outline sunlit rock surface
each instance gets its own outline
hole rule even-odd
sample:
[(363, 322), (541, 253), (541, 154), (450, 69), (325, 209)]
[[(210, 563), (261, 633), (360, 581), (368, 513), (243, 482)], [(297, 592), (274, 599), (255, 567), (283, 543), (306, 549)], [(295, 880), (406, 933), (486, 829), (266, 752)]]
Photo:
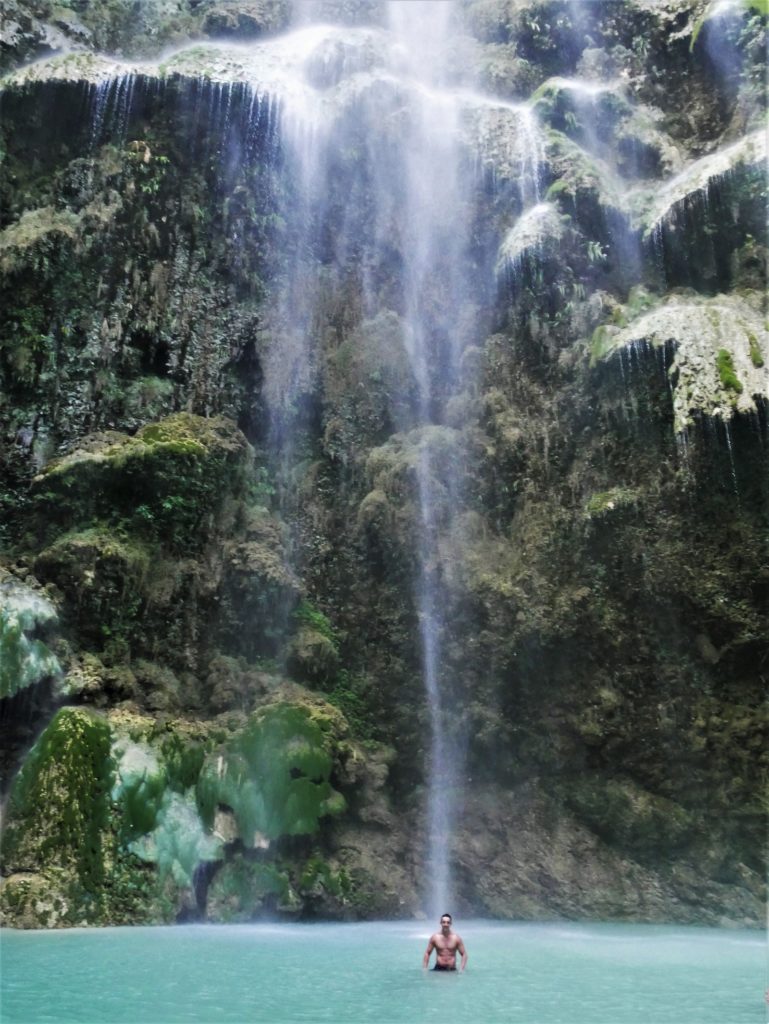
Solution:
[(556, 209), (548, 203), (540, 203), (526, 211), (507, 234), (501, 244), (497, 265), (499, 271), (510, 270), (514, 272), (518, 270), (523, 260), (528, 256), (544, 255), (546, 251), (552, 254), (564, 232), (564, 224)]
[(639, 317), (626, 327), (606, 332), (601, 342), (607, 357), (619, 352), (648, 345), (654, 348), (673, 346), (675, 356), (668, 372), (673, 390), (676, 429), (683, 431), (690, 425), (694, 414), (714, 416), (727, 421), (739, 413), (756, 413), (759, 406), (769, 398), (769, 345), (761, 296), (718, 296), (708, 299), (683, 295), (670, 297), (662, 306)]
[(694, 162), (664, 184), (648, 202), (648, 206), (641, 215), (647, 234), (656, 231), (662, 223), (672, 221), (683, 214), (682, 206), (699, 198), (707, 205), (709, 191), (718, 185), (720, 181), (743, 170), (764, 168), (767, 160), (767, 135), (765, 129), (760, 129), (742, 139)]

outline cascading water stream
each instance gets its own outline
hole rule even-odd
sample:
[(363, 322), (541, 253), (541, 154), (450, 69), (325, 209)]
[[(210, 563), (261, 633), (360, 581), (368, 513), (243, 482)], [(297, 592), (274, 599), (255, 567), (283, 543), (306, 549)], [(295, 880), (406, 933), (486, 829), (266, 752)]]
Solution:
[[(306, 25), (306, 8), (299, 10), (301, 25), (286, 39), (292, 55), (280, 88), (280, 145), (290, 191), (284, 208), (291, 240), (282, 281), (275, 292), (268, 318), (272, 342), (264, 376), (271, 413), (273, 462), (280, 485), (290, 501), (292, 468), (301, 460), (302, 417), (307, 415), (317, 357), (316, 333), (327, 283), (360, 274), (364, 314), (374, 318), (388, 303), (396, 307), (414, 387), (410, 402), (397, 395), (391, 411), (394, 427), (416, 447), (414, 544), (416, 555), (414, 590), (429, 733), (426, 774), (429, 783), (424, 827), (428, 845), (426, 907), (434, 915), (449, 904), (453, 803), (461, 757), (447, 717), (444, 602), (439, 538), (447, 508), (455, 505), (460, 482), (451, 458), (436, 465), (434, 432), (441, 429), (446, 402), (458, 386), (460, 358), (466, 339), (461, 334), (462, 312), (470, 297), (466, 255), (469, 237), (468, 189), (472, 183), (461, 134), (460, 109), (472, 100), (446, 88), (447, 57), (454, 12), (452, 3), (393, 2), (387, 6), (387, 30)], [(380, 293), (384, 250), (390, 234), (401, 250), (396, 286), (387, 302)], [(343, 214), (333, 208), (339, 173), (347, 174), (350, 193), (366, 195), (367, 215), (356, 221), (351, 197)], [(359, 158), (344, 166), (343, 153), (359, 146)], [(360, 265), (351, 270), (351, 253), (358, 253)], [(376, 62), (376, 82), (369, 71)]]
[[(411, 125), (405, 146), (407, 195), (405, 221), (409, 227), (404, 274), (404, 310), (409, 354), (419, 387), (419, 421), (424, 424), (435, 423), (440, 388), (451, 389), (457, 379), (461, 340), (454, 325), (445, 320), (439, 326), (430, 312), (431, 292), (435, 292), (434, 274), (444, 268), (443, 295), (449, 296), (457, 313), (469, 291), (462, 258), (467, 244), (463, 200), (456, 102), (436, 89), (445, 75), (453, 7), (448, 3), (393, 2), (389, 6), (389, 23), (404, 55), (405, 71), (424, 88), (416, 89)], [(457, 480), (439, 478), (427, 438), (420, 444), (417, 474), (420, 521), (417, 595), (422, 651), (422, 670), (430, 722), (430, 752), (428, 770), (427, 828), (428, 908), (433, 917), (449, 904), (451, 888), (450, 855), (459, 757), (446, 716), (445, 675), (441, 646), (448, 624), (443, 620), (438, 535), (439, 486), (456, 491)]]

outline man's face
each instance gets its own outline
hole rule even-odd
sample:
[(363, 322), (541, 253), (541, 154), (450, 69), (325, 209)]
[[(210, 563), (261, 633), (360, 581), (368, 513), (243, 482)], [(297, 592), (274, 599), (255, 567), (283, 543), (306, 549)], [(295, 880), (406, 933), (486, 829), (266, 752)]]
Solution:
[(441, 918), (440, 923), (443, 934), (447, 934), (450, 930), (451, 924), (451, 918), (446, 915)]

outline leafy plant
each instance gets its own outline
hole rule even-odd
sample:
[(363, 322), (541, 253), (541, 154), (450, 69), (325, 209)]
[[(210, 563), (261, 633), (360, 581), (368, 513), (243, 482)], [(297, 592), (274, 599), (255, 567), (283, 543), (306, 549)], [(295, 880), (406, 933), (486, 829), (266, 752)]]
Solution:
[(587, 244), (587, 251), (588, 261), (594, 265), (604, 261), (607, 255), (607, 252), (600, 243), (594, 240), (589, 240)]
[(327, 617), (307, 600), (302, 600), (293, 614), (296, 622), (308, 626), (328, 640), (337, 652), (339, 645), (339, 639), (338, 634)]

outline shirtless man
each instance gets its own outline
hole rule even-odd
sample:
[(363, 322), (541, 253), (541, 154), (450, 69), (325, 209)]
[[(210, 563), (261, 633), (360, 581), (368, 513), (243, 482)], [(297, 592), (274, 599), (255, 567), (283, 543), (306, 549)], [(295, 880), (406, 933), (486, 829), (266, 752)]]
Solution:
[(447, 913), (442, 915), (440, 922), (441, 931), (433, 934), (430, 939), (423, 960), (423, 968), (428, 969), (431, 952), (436, 950), (436, 962), (433, 969), (437, 971), (456, 971), (456, 955), (461, 953), (461, 971), (465, 970), (468, 957), (461, 937), (451, 930), (452, 919), (451, 915)]

